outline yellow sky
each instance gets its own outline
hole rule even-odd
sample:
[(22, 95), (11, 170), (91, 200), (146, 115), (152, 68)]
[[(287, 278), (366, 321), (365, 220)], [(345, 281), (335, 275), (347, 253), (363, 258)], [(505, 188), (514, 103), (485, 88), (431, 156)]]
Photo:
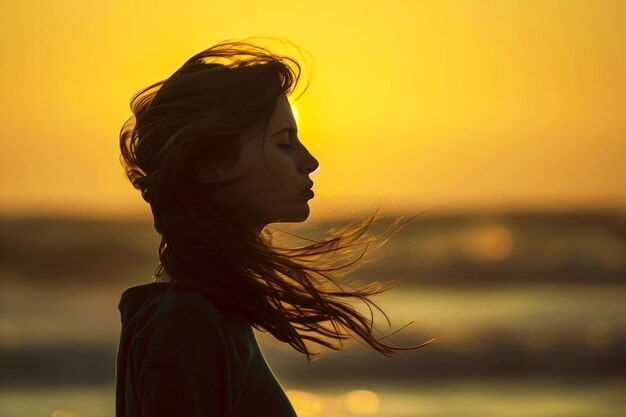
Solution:
[(222, 40), (259, 35), (280, 35), (307, 49), (314, 57), (313, 82), (298, 102), (300, 137), (320, 162), (312, 208), (332, 207), (338, 211), (355, 201), (387, 207), (544, 206), (626, 204), (626, 1), (360, 1), (282, 1), (94, 2), (74, 1), (4, 2), (0, 11), (1, 66), (0, 211), (150, 213), (137, 191), (125, 180), (119, 161), (119, 129), (130, 114), (129, 97), (144, 86), (169, 76), (192, 55)]

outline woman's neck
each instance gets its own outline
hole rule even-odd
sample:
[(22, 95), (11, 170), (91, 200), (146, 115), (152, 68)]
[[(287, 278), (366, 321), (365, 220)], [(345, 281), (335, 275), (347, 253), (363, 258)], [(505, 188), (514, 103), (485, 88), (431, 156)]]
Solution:
[(172, 279), (165, 269), (163, 269), (160, 275), (158, 275), (154, 276), (153, 282), (166, 282), (171, 283), (172, 281)]

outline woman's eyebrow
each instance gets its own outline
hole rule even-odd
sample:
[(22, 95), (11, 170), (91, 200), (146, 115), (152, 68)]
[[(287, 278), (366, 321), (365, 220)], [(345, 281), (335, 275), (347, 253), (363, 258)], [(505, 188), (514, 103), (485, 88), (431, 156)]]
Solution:
[(292, 127), (285, 127), (275, 132), (273, 135), (277, 135), (278, 134), (286, 131), (288, 132), (297, 133), (297, 129)]

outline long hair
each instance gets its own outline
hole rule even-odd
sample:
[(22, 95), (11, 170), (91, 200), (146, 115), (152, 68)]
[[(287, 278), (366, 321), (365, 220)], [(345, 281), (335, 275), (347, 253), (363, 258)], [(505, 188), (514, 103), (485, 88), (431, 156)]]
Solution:
[[(195, 55), (167, 79), (150, 85), (133, 95), (130, 105), (133, 115), (124, 124), (120, 133), (121, 162), (131, 183), (151, 206), (155, 229), (161, 238), (155, 275), (160, 275), (164, 269), (173, 277), (171, 288), (189, 288), (209, 298), (222, 310), (238, 313), (259, 331), (266, 331), (306, 355), (308, 364), (319, 352), (310, 352), (305, 339), (336, 350), (343, 348), (343, 340), (358, 336), (374, 349), (387, 356), (395, 356), (399, 350), (415, 349), (431, 343), (435, 338), (417, 346), (401, 347), (387, 345), (373, 335), (373, 314), (369, 320), (352, 306), (348, 299), (357, 299), (374, 306), (389, 320), (385, 313), (368, 297), (385, 291), (397, 285), (398, 281), (388, 281), (386, 286), (376, 281), (360, 288), (354, 287), (345, 276), (365, 252), (354, 261), (335, 267), (337, 261), (356, 252), (355, 247), (377, 243), (384, 244), (389, 237), (418, 215), (394, 221), (385, 233), (374, 235), (367, 230), (379, 214), (377, 210), (368, 218), (341, 228), (331, 229), (328, 238), (302, 246), (290, 248), (276, 245), (268, 225), (257, 235), (247, 230), (242, 220), (243, 213), (224, 209), (212, 198), (211, 189), (233, 182), (200, 182), (194, 173), (199, 164), (234, 163), (239, 155), (239, 134), (255, 127), (265, 128), (279, 96), (292, 94), (300, 78), (301, 68), (297, 61), (289, 56), (279, 55), (260, 45), (250, 42), (226, 40)], [(330, 341), (339, 341), (339, 347)]]

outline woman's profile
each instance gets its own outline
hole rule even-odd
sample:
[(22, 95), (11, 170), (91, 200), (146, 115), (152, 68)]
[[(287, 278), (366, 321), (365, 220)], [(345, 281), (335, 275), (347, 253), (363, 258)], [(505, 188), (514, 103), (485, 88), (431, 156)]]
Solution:
[[(116, 417), (232, 417), (255, 416), (292, 417), (297, 415), (259, 348), (252, 328), (269, 333), (305, 355), (308, 361), (319, 352), (312, 352), (305, 340), (339, 351), (343, 346), (342, 340), (359, 337), (374, 349), (387, 356), (426, 345), (403, 347), (389, 346), (374, 336), (372, 321), (350, 306), (350, 298), (376, 305), (367, 297), (390, 289), (377, 282), (356, 289), (337, 271), (347, 271), (354, 262), (337, 267), (332, 262), (354, 252), (353, 247), (382, 239), (366, 232), (376, 215), (355, 224), (331, 231), (329, 238), (292, 249), (275, 245), (269, 223), (305, 221), (309, 215), (308, 201), (313, 198), (311, 174), (320, 164), (300, 140), (289, 100), (300, 77), (300, 65), (291, 57), (279, 55), (249, 41), (223, 41), (193, 56), (171, 76), (136, 93), (131, 100), (132, 114), (120, 131), (121, 160), (128, 178), (152, 209), (155, 230), (161, 238), (153, 281), (124, 290), (119, 303), (122, 325), (116, 364)], [(387, 230), (393, 233), (401, 227), (398, 220)]]

